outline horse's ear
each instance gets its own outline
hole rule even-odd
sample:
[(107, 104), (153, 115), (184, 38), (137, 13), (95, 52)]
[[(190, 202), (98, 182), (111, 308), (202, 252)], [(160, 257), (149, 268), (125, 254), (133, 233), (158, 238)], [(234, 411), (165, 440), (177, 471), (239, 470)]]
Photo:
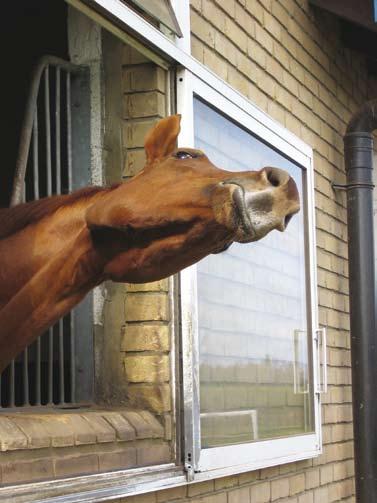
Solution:
[(159, 121), (155, 126), (148, 134), (145, 140), (145, 145), (144, 143), (147, 161), (147, 166), (152, 164), (157, 160), (164, 158), (168, 155), (175, 149), (178, 135), (180, 131), (180, 126), (181, 116), (179, 114), (167, 117)]

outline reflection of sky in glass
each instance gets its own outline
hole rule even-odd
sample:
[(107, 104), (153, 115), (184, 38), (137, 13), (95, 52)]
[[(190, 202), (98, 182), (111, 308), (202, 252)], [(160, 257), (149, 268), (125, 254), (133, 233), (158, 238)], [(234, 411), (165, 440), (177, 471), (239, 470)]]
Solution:
[[(268, 362), (268, 382), (283, 383), (292, 391), (293, 375), (293, 363), (296, 357), (296, 366), (307, 366), (307, 350), (295, 352), (294, 331), (307, 331), (306, 306), (306, 294), (303, 211), (293, 217), (285, 233), (274, 230), (259, 242), (247, 244), (234, 244), (225, 252), (207, 257), (198, 264), (198, 306), (201, 376), (201, 411), (208, 410), (205, 384), (217, 384), (217, 393), (226, 368), (228, 373), (228, 382), (236, 380), (241, 368), (249, 373), (249, 384), (264, 384), (262, 375)], [(282, 168), (289, 172), (296, 182), (302, 199), (302, 170), (297, 166), (198, 100), (194, 100), (195, 146), (203, 150), (214, 164), (229, 171), (258, 170), (266, 166)], [(252, 377), (253, 369), (258, 367), (256, 374)], [(217, 411), (222, 410), (221, 399)], [(271, 368), (275, 374), (271, 378)]]
[[(292, 359), (291, 340), (292, 329), (306, 330), (305, 277), (303, 223), (303, 211), (294, 216), (285, 232), (273, 231), (259, 242), (247, 244), (233, 244), (229, 250), (219, 255), (212, 255), (201, 261), (198, 266), (199, 278), (199, 296), (206, 303), (210, 298), (215, 305), (211, 308), (216, 310), (219, 327), (234, 332), (254, 333), (259, 336), (266, 336), (270, 339), (255, 349), (259, 357), (264, 358), (278, 352), (279, 359), (288, 360)], [(301, 169), (246, 132), (236, 126), (199, 101), (195, 99), (195, 145), (203, 150), (215, 165), (230, 171), (258, 170), (267, 165), (286, 169), (295, 180), (302, 200), (302, 173)], [(209, 313), (207, 309), (198, 317), (203, 328), (208, 328), (207, 323)], [(229, 308), (232, 312), (232, 317), (226, 315)], [(216, 305), (221, 305), (226, 309), (217, 309)]]

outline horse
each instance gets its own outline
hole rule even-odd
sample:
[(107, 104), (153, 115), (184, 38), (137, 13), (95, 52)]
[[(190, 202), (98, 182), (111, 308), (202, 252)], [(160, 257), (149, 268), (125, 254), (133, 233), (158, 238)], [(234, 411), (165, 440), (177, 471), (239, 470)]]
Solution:
[(174, 115), (160, 120), (148, 134), (145, 141), (146, 164), (143, 170), (128, 181), (109, 187), (86, 187), (70, 194), (50, 197), (0, 210), (0, 371), (27, 346), (82, 300), (89, 291), (105, 280), (134, 283), (150, 282), (167, 277), (198, 261), (209, 254), (221, 252), (235, 242), (245, 243), (258, 240), (274, 229), (283, 231), (291, 218), (300, 208), (299, 196), (295, 181), (284, 171), (270, 166), (257, 171), (231, 172), (216, 168), (202, 151), (190, 148), (175, 148), (180, 128), (180, 115)]

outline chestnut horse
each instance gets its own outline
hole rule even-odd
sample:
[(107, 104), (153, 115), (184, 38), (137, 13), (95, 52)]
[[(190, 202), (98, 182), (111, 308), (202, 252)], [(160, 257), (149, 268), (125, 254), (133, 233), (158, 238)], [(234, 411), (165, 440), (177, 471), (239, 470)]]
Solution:
[(82, 300), (91, 289), (105, 280), (136, 283), (149, 282), (166, 277), (198, 261), (209, 254), (221, 251), (234, 242), (248, 242), (258, 240), (273, 229), (284, 230), (291, 216), (299, 210), (299, 199), (295, 181), (283, 170), (268, 167), (256, 172), (230, 172), (216, 168), (200, 150), (175, 148), (180, 126), (180, 116), (176, 115), (161, 120), (148, 135), (145, 142), (146, 164), (142, 172), (127, 182), (108, 188), (93, 187), (83, 189), (68, 195), (56, 196), (0, 210), (0, 371), (30, 343)]

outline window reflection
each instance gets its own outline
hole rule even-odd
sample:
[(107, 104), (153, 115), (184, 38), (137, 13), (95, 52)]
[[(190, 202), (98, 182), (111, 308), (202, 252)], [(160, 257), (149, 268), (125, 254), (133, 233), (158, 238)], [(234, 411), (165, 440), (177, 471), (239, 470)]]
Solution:
[[(220, 255), (212, 255), (198, 263), (198, 313), (199, 325), (201, 434), (202, 447), (210, 447), (313, 432), (313, 410), (308, 349), (308, 328), (306, 306), (307, 302), (305, 260), (304, 212), (295, 215), (284, 233), (273, 231), (261, 241), (245, 245), (236, 243)], [(287, 170), (295, 180), (303, 201), (303, 171), (298, 167), (200, 101), (195, 99), (195, 146), (202, 149), (217, 166), (233, 171), (258, 170), (265, 166), (275, 166)]]

